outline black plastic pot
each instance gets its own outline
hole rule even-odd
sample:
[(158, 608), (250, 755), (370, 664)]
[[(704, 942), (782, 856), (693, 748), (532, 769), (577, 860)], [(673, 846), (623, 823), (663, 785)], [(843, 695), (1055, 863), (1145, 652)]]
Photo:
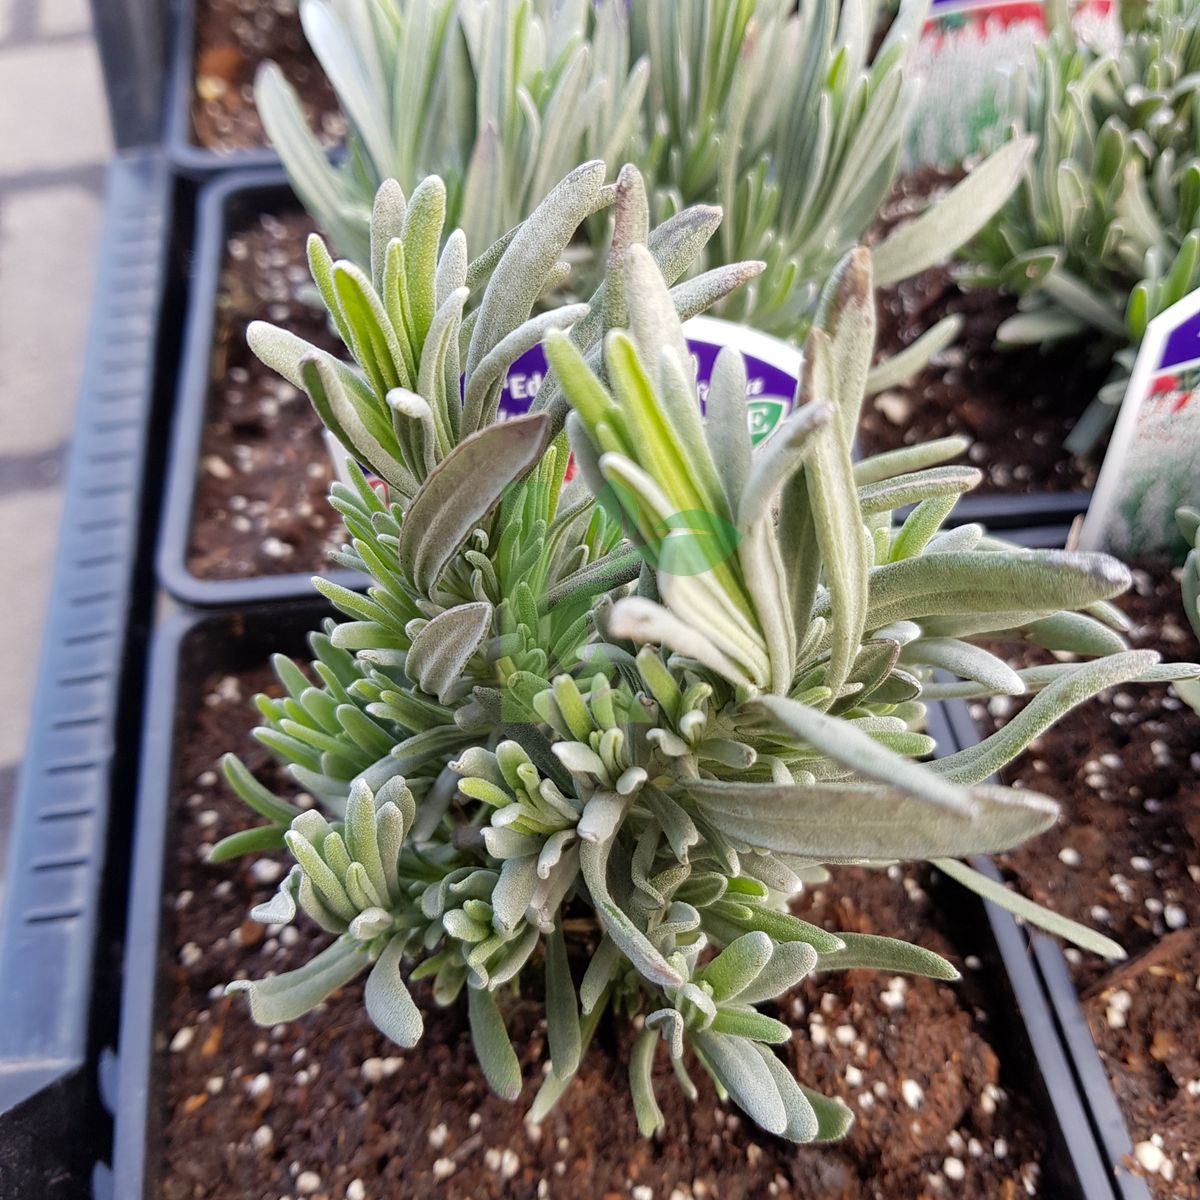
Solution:
[(201, 702), (200, 688), (210, 672), (263, 664), (275, 651), (303, 654), (305, 633), (317, 627), (329, 609), (312, 605), (259, 608), (252, 614), (232, 613), (207, 615), (175, 613), (155, 632), (149, 663), (139, 771), (138, 817), (133, 839), (133, 860), (123, 968), (116, 1117), (113, 1146), (112, 1195), (119, 1200), (138, 1200), (149, 1195), (153, 1170), (146, 1159), (156, 1140), (159, 1109), (153, 1100), (157, 980), (159, 968), (164, 859), (171, 828), (171, 796), (178, 715)]
[(99, 1048), (112, 1039), (115, 1026), (115, 955), (124, 903), (126, 837), (131, 819), (131, 777), (142, 647), (150, 612), (148, 573), (138, 569), (152, 531), (146, 528), (143, 493), (153, 494), (143, 475), (156, 434), (153, 403), (159, 366), (172, 335), (159, 329), (171, 226), (170, 179), (161, 154), (121, 155), (111, 165), (92, 318), (78, 403), (29, 737), (17, 792), (0, 927), (0, 1200), (89, 1197), (93, 1165), (106, 1150), (109, 1131), (98, 1081)]
[[(1049, 937), (1023, 929), (1017, 931), (1031, 968), (1041, 982), (1076, 1084), (1085, 1105), (1090, 1126), (1113, 1179), (1119, 1200), (1152, 1200), (1147, 1182), (1129, 1169), (1134, 1143), (1092, 1036), (1060, 944)], [(979, 731), (964, 701), (943, 704), (949, 729), (947, 744), (962, 750), (981, 741)]]
[[(156, 1016), (164, 871), (170, 846), (172, 778), (177, 715), (199, 701), (200, 684), (211, 672), (260, 663), (275, 649), (301, 653), (304, 633), (317, 624), (322, 609), (296, 605), (241, 614), (176, 614), (154, 638), (145, 711), (133, 876), (124, 966), (113, 1182), (113, 1195), (124, 1200), (153, 1195), (159, 1107), (155, 1100)], [(946, 893), (942, 908), (950, 914), (965, 951), (979, 954), (989, 971), (988, 992), (997, 998), (992, 1024), (1000, 1038), (1006, 1067), (1020, 1078), (1023, 1092), (1036, 1105), (1048, 1138), (1044, 1189), (1058, 1200), (1114, 1200), (1111, 1180), (1098, 1150), (1023, 934), (1008, 914), (984, 904), (946, 879), (935, 884)], [(931, 713), (931, 732), (944, 745), (952, 744), (945, 717), (935, 705)]]
[[(299, 206), (281, 170), (229, 174), (206, 184), (198, 193), (195, 238), (182, 359), (178, 377), (174, 420), (168, 461), (164, 509), (157, 551), (157, 573), (162, 586), (177, 599), (194, 607), (231, 607), (313, 597), (312, 570), (231, 580), (203, 579), (193, 574), (186, 563), (207, 405), (218, 292), (222, 263), (229, 235), (260, 214), (293, 210)], [(321, 570), (323, 574), (350, 588), (363, 588), (365, 580), (356, 572)]]
[(1086, 511), (1091, 501), (1092, 491), (1075, 491), (1016, 494), (993, 493), (965, 495), (956, 506), (947, 522), (952, 527), (977, 521), (1005, 537), (1011, 536), (1007, 531), (1015, 529), (1034, 529), (1046, 526), (1068, 526), (1078, 516)]
[(222, 155), (194, 143), (191, 111), (195, 65), (195, 0), (173, 0), (166, 88), (163, 140), (169, 163), (177, 172), (200, 179), (223, 171), (278, 167), (279, 160), (275, 150), (267, 146)]
[(1045, 525), (1022, 528), (1011, 528), (997, 527), (995, 531), (997, 536), (1008, 542), (1027, 549), (1063, 549), (1070, 533), (1070, 527), (1061, 525)]

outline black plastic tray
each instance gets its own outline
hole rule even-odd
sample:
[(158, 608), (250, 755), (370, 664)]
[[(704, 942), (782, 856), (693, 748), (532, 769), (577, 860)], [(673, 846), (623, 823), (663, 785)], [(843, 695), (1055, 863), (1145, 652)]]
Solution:
[[(211, 672), (262, 662), (275, 649), (301, 653), (303, 636), (324, 612), (318, 607), (293, 605), (243, 614), (176, 614), (155, 635), (150, 667), (143, 738), (133, 880), (125, 954), (113, 1181), (115, 1197), (130, 1200), (152, 1194), (159, 1107), (154, 1103), (156, 1008), (165, 856), (169, 848), (172, 778), (177, 714), (196, 702), (201, 681)], [(1024, 936), (1012, 918), (942, 878), (937, 885), (953, 895), (952, 909), (958, 926), (969, 931), (969, 946), (987, 962), (999, 963), (991, 991), (999, 1000), (992, 1016), (1006, 1048), (1006, 1067), (1024, 1078), (1048, 1136), (1043, 1193), (1059, 1200), (1114, 1200), (1112, 1182), (1100, 1156)], [(942, 745), (953, 747), (945, 715), (934, 705), (929, 729)]]
[(163, 139), (168, 161), (177, 172), (195, 178), (203, 178), (220, 172), (280, 166), (274, 148), (267, 146), (222, 154), (197, 145), (193, 140), (191, 109), (193, 89), (195, 43), (195, 0), (173, 0), (164, 113)]
[[(1016, 933), (1032, 957), (1032, 966), (1042, 984), (1077, 1086), (1086, 1108), (1090, 1127), (1111, 1173), (1119, 1200), (1152, 1200), (1147, 1182), (1128, 1168), (1133, 1152), (1133, 1141), (1092, 1035), (1060, 944), (1046, 935), (1022, 929)], [(943, 704), (949, 729), (948, 744), (960, 750), (979, 743), (981, 735), (965, 701), (956, 701)]]
[[(157, 551), (157, 572), (162, 586), (175, 598), (194, 607), (237, 607), (259, 603), (313, 597), (312, 570), (228, 580), (200, 579), (189, 570), (187, 558), (208, 395), (217, 294), (228, 235), (258, 214), (283, 212), (299, 206), (281, 170), (233, 173), (208, 182), (199, 191), (183, 354), (178, 377), (174, 422), (168, 459), (165, 503)], [(322, 569), (321, 573), (347, 587), (361, 589), (367, 581), (355, 571)]]
[(111, 1039), (117, 993), (111, 950), (123, 910), (125, 835), (131, 816), (129, 751), (136, 745), (136, 699), (150, 597), (138, 561), (149, 546), (142, 499), (148, 447), (154, 436), (154, 405), (160, 342), (171, 335), (159, 331), (170, 231), (170, 178), (161, 154), (119, 156), (110, 167), (91, 322), (67, 474), (65, 499), (28, 742), (16, 798), (0, 934), (0, 1199), (88, 1196), (92, 1168), (109, 1138), (96, 1073), (100, 1045)]

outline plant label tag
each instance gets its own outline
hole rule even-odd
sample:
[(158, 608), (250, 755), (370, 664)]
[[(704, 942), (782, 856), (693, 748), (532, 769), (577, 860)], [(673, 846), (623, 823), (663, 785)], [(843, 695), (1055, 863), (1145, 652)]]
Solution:
[[(696, 369), (698, 398), (702, 411), (719, 351), (728, 345), (741, 352), (747, 370), (747, 411), (752, 444), (757, 445), (771, 435), (791, 411), (801, 376), (803, 354), (788, 343), (736, 323), (706, 316), (697, 316), (684, 323), (684, 331)], [(521, 355), (509, 369), (499, 402), (498, 420), (511, 419), (528, 411), (548, 372), (546, 356), (540, 343)], [(352, 487), (345, 450), (331, 433), (323, 432), (336, 479)], [(383, 486), (368, 472), (372, 486)]]
[[(772, 434), (791, 410), (800, 377), (802, 357), (799, 350), (780, 340), (736, 323), (699, 315), (684, 323), (684, 330), (696, 369), (699, 401), (703, 411), (715, 363), (721, 349), (729, 345), (740, 351), (745, 362), (748, 380), (747, 393), (748, 418), (752, 442), (756, 445)], [(499, 404), (500, 420), (520, 415), (528, 410), (547, 373), (545, 353), (540, 343), (517, 358), (508, 373)]]
[[(986, 148), (1002, 131), (1007, 121), (1008, 95), (1016, 71), (1033, 63), (1037, 48), (1047, 37), (1047, 15), (1044, 0), (934, 0), (914, 57), (913, 70), (922, 84), (913, 119), (909, 123), (904, 146), (905, 161), (909, 168), (927, 164), (951, 167)], [(1084, 0), (1073, 8), (1072, 20), (1086, 40), (1107, 45), (1115, 41), (1115, 5), (1109, 0)]]
[(1150, 322), (1138, 353), (1079, 541), (1080, 549), (1109, 551), (1118, 555), (1140, 558), (1180, 547), (1174, 513), (1177, 507), (1200, 500), (1200, 293), (1197, 289)]

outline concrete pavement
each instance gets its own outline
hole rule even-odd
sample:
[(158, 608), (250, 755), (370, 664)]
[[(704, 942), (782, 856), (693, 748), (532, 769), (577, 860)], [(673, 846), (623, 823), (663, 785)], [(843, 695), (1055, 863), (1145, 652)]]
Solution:
[(0, 0), (0, 561), (3, 565), (4, 661), (5, 701), (0, 723), (0, 873), (5, 869), (3, 849), (17, 773), (24, 746), (61, 509), (62, 472), (71, 431), (91, 300), (97, 239), (101, 223), (104, 168), (112, 152), (108, 116), (87, 0)]

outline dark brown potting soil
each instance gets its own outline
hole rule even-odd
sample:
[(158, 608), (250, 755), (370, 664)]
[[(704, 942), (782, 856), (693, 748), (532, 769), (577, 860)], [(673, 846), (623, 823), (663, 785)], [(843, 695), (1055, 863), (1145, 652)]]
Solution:
[(340, 347), (314, 297), (306, 263), (305, 242), (313, 223), (301, 213), (278, 216), (264, 215), (230, 238), (220, 280), (207, 406), (188, 554), (188, 567), (196, 577), (224, 580), (322, 569), (343, 528), (327, 501), (332, 466), (323, 444), (321, 423), (306, 396), (256, 359), (246, 343), (245, 328), (253, 319), (266, 319), (331, 352)]
[[(524, 1120), (540, 1077), (545, 1038), (534, 970), (527, 995), (504, 1001), (510, 1031), (525, 1068), (525, 1090), (515, 1105), (492, 1096), (473, 1057), (462, 1002), (445, 1011), (432, 1006), (423, 985), (415, 990), (426, 1015), (426, 1035), (416, 1050), (402, 1052), (371, 1027), (355, 982), (307, 1018), (271, 1030), (252, 1026), (242, 1001), (221, 994), (227, 980), (293, 968), (305, 960), (320, 937), (307, 925), (273, 934), (246, 917), (250, 906), (269, 897), (282, 869), (271, 860), (211, 867), (206, 850), (218, 837), (251, 823), (214, 770), (220, 752), (236, 748), (269, 784), (278, 783), (265, 752), (247, 738), (249, 696), (269, 682), (265, 671), (210, 677), (179, 747), (173, 803), (176, 833), (168, 849), (165, 939), (161, 967), (155, 1110), (162, 1112), (162, 1142), (151, 1194), (169, 1200), (244, 1200), (248, 1197), (451, 1198), (569, 1196), (576, 1200), (794, 1197), (815, 1200), (1015, 1199), (1041, 1193), (1042, 1132), (1022, 1089), (1021, 1063), (998, 1059), (997, 988), (991, 965), (968, 957), (957, 986), (857, 971), (809, 980), (779, 1006), (798, 1034), (784, 1052), (801, 1079), (852, 1104), (859, 1120), (845, 1143), (828, 1148), (794, 1147), (760, 1133), (732, 1107), (720, 1104), (699, 1070), (700, 1100), (686, 1104), (661, 1053), (656, 1082), (669, 1129), (658, 1142), (639, 1138), (626, 1082), (629, 1029), (604, 1021), (578, 1076), (555, 1111), (538, 1127)], [(909, 937), (962, 961), (978, 945), (949, 940), (921, 883), (914, 876), (846, 870), (803, 902), (804, 915), (831, 928), (873, 930)]]
[[(1160, 1200), (1194, 1200), (1200, 1196), (1200, 760), (1200, 718), (1165, 686), (1130, 685), (1111, 690), (1068, 716), (1010, 768), (1007, 777), (1059, 800), (1065, 817), (1052, 831), (1002, 860), (1021, 888), (1040, 902), (1111, 935), (1128, 951), (1129, 961), (1115, 965), (1072, 949), (1066, 951), (1095, 1038), (1143, 1161), (1140, 1166)], [(1200, 650), (1182, 612), (1177, 572), (1163, 567), (1135, 573), (1135, 589), (1120, 602), (1135, 625), (1130, 640), (1176, 661), (1200, 661)], [(1019, 703), (1000, 701), (974, 707), (977, 720), (992, 728), (1019, 710)]]
[[(965, 325), (957, 341), (908, 384), (885, 391), (865, 402), (858, 437), (865, 455), (957, 434), (973, 439), (968, 459), (985, 473), (978, 491), (1020, 493), (1070, 490), (1094, 486), (1096, 466), (1073, 457), (1064, 449), (1064, 440), (1108, 374), (1108, 363), (1092, 363), (1078, 342), (1063, 343), (1044, 351), (1038, 347), (997, 349), (995, 331), (1016, 310), (1015, 300), (996, 291), (964, 289), (955, 280), (960, 268), (942, 264), (879, 292), (877, 358), (886, 358), (905, 348), (942, 318), (957, 313)], [(874, 233), (876, 239), (917, 214), (934, 194), (956, 182), (960, 171), (924, 168), (901, 179), (881, 214)]]
[(252, 95), (255, 75), (260, 63), (274, 60), (297, 91), (311, 128), (324, 140), (333, 144), (344, 138), (345, 126), (335, 95), (307, 43), (300, 22), (296, 0), (196, 0), (195, 45), (191, 102), (194, 139), (202, 147), (222, 154), (264, 146), (266, 138)]

